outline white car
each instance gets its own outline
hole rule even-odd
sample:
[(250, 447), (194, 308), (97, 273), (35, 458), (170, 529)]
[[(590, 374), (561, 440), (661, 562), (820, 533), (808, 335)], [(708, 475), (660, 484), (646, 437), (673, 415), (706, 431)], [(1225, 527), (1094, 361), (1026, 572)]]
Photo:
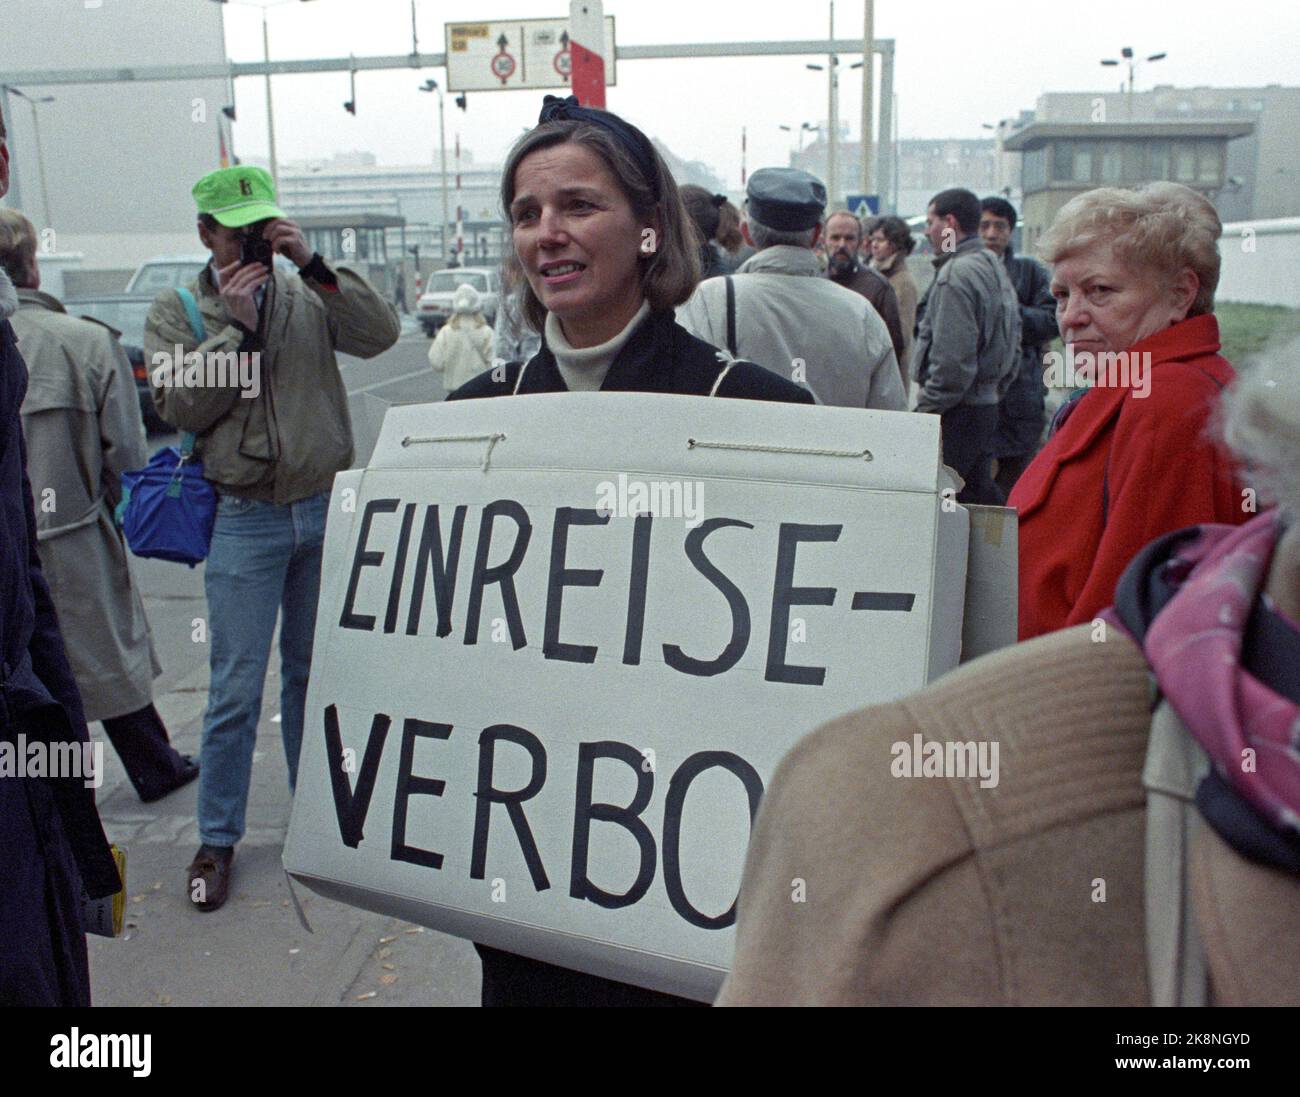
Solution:
[(126, 294), (154, 297), (163, 291), (185, 285), (199, 275), (211, 258), (209, 253), (174, 256), (159, 256), (143, 262), (132, 276), (125, 289)]
[[(163, 291), (183, 286), (194, 280), (208, 264), (211, 258), (210, 253), (189, 255), (156, 257), (143, 262), (132, 276), (124, 292), (128, 294), (154, 297)], [(274, 257), (275, 266), (285, 274), (297, 273), (297, 266), (286, 257), (277, 253)]]
[(460, 267), (441, 270), (430, 274), (425, 290), (417, 300), (416, 315), (426, 335), (431, 336), (449, 319), (452, 311), (452, 298), (457, 287), (467, 283), (479, 292), (484, 315), (489, 325), (494, 325), (500, 290), (499, 272), (495, 269), (486, 267)]

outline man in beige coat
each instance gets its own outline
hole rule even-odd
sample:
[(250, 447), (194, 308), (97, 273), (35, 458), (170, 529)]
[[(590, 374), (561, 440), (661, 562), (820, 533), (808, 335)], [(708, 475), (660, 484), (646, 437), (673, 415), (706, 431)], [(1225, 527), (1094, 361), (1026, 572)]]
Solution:
[[(1225, 397), (1225, 437), (1266, 508), (1245, 524), (1195, 527), (1161, 536), (1136, 555), (1116, 587), (1115, 603), (1096, 620), (985, 655), (902, 700), (853, 712), (802, 739), (778, 766), (758, 813), (739, 897), (735, 959), (718, 1004), (767, 1004), (1130, 1005), (1300, 1005), (1300, 673), (1300, 471), (1294, 440), (1300, 432), (1300, 375), (1281, 357), (1242, 376)], [(970, 765), (970, 746), (998, 746), (991, 767)]]
[[(210, 690), (203, 731), (198, 816), (201, 845), (186, 875), (186, 893), (200, 911), (215, 911), (227, 898), (235, 845), (242, 838), (264, 683), (273, 635), (279, 618), (281, 667), (280, 726), (292, 790), (296, 779), (319, 586), (326, 511), (333, 478), (353, 461), (351, 424), (336, 351), (370, 359), (393, 345), (401, 332), (395, 311), (362, 276), (343, 267), (334, 268), (308, 246), (301, 229), (277, 208), (271, 176), (259, 167), (241, 166), (214, 171), (194, 184), (199, 236), (214, 258), (197, 280), (186, 287), (200, 313), (201, 337), (176, 290), (159, 294), (146, 321), (145, 349), (155, 404), (165, 420), (197, 436), (195, 450), (219, 496), (212, 542), (204, 571), (210, 628)], [(295, 275), (274, 269), (273, 255), (284, 256), (299, 269)]]
[(18, 211), (0, 209), (0, 260), (17, 288), (20, 307), (11, 320), (29, 369), (29, 384), (22, 408), (42, 567), (49, 582), (88, 722), (101, 721), (138, 795), (146, 802), (156, 800), (198, 776), (198, 765), (171, 747), (166, 728), (152, 703), (152, 680), (160, 671), (140, 594), (133, 582), (123, 543), (111, 515), (121, 495), (121, 473), (146, 463), (145, 435), (130, 366), (114, 331), (98, 323), (68, 316), (57, 299), (41, 291), (34, 226)]
[[(717, 1004), (954, 1005), (1143, 1005), (1147, 1000), (1142, 912), (1143, 761), (1150, 723), (1146, 665), (1138, 648), (1121, 638), (1093, 644), (1087, 625), (976, 659), (905, 700), (858, 711), (820, 729), (797, 744), (774, 775), (760, 809), (739, 898), (736, 957)], [(911, 748), (917, 735), (929, 743), (994, 740), (999, 746), (996, 786), (982, 787), (981, 777), (895, 775), (896, 743)]]

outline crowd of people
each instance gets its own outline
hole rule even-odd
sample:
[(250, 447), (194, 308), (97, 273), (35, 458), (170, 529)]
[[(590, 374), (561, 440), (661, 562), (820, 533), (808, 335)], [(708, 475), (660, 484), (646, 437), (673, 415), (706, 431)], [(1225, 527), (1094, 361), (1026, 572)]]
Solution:
[[(453, 400), (578, 391), (635, 391), (938, 415), (944, 461), (960, 479), (959, 501), (1018, 510), (1020, 643), (947, 675), (918, 695), (852, 714), (801, 739), (774, 777), (756, 822), (741, 892), (735, 961), (720, 1003), (1296, 1002), (1300, 987), (1300, 487), (1300, 390), (1295, 369), (1261, 366), (1241, 379), (1221, 356), (1214, 307), (1221, 225), (1210, 201), (1178, 183), (1092, 190), (1065, 204), (1041, 246), (1046, 267), (1013, 251), (1014, 207), (956, 187), (935, 195), (926, 211), (934, 277), (918, 298), (907, 222), (829, 209), (822, 181), (790, 167), (754, 171), (742, 210), (698, 187), (680, 187), (646, 134), (615, 114), (548, 95), (537, 124), (513, 145), (502, 172), (501, 201), (512, 235), (495, 332), (468, 285), (428, 352)], [(88, 720), (101, 720), (142, 799), (154, 799), (197, 777), (200, 847), (185, 875), (186, 895), (198, 911), (217, 911), (229, 895), (272, 636), (280, 619), (282, 733), (292, 792), (300, 748), (329, 485), (352, 460), (351, 429), (335, 352), (372, 357), (398, 340), (397, 315), (362, 277), (313, 253), (259, 168), (213, 171), (194, 185), (199, 237), (213, 259), (194, 283), (153, 302), (145, 356), (173, 351), (258, 353), (276, 382), (251, 395), (238, 384), (152, 387), (162, 417), (191, 434), (219, 500), (206, 572), (211, 680), (198, 763), (174, 751), (149, 694), (157, 663), (112, 515), (121, 471), (143, 461), (143, 438), (128, 368), (112, 338), (41, 293), (32, 226), (16, 213), (0, 218), (0, 631), (4, 660), (0, 734), (85, 743)], [(1, 779), (0, 1002), (89, 1002), (79, 891), (105, 896), (120, 886), (89, 791), (60, 780)], [(683, 1000), (480, 945), (484, 1004), (685, 1005)], [(936, 741), (971, 739), (979, 728), (1000, 737), (1005, 778), (995, 790), (959, 778), (910, 784), (890, 777), (888, 744), (921, 733)], [(1085, 379), (1047, 427), (1043, 360), (1057, 334)], [(296, 265), (296, 276), (249, 257), (252, 240)], [(791, 878), (808, 881), (808, 901), (791, 903)], [(60, 505), (42, 511), (43, 490), (53, 487)], [(9, 156), (0, 133), (0, 194)]]

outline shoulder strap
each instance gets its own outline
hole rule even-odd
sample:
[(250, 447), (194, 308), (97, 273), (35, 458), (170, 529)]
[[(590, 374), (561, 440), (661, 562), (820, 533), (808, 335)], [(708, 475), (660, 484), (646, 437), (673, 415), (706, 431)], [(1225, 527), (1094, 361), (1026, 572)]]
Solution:
[(1203, 1006), (1208, 998), (1208, 974), (1203, 944), (1194, 916), (1189, 867), (1191, 852), (1204, 824), (1195, 803), (1195, 788), (1211, 767), (1208, 758), (1165, 699), (1155, 708), (1142, 778), (1147, 795), (1145, 826), (1144, 905), (1148, 980), (1153, 1006)]
[(521, 364), (520, 370), (515, 383), (512, 394), (519, 395), (527, 368), (532, 359), (529, 360)]
[(737, 356), (736, 322), (736, 312), (734, 278), (728, 274), (725, 278), (726, 308), (726, 337), (727, 349), (733, 358)]
[(187, 287), (177, 287), (176, 292), (182, 304), (192, 331), (196, 338), (201, 342), (206, 339), (206, 328), (196, 300)]
[(709, 393), (709, 397), (713, 397), (717, 395), (724, 379), (730, 371), (738, 362), (733, 359), (722, 368), (714, 382)]
[[(176, 291), (184, 309), (193, 334), (200, 343), (206, 339), (206, 328), (196, 300), (188, 288), (179, 286)], [(196, 440), (196, 434), (184, 430), (180, 435), (180, 449), (183, 460), (189, 458), (193, 453)]]

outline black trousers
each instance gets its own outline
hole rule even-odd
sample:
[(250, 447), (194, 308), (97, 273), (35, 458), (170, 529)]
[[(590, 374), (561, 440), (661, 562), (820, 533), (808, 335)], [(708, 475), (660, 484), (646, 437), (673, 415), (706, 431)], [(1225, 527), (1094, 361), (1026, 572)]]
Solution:
[(998, 405), (960, 405), (941, 414), (942, 449), (944, 462), (958, 473), (966, 483), (956, 499), (962, 503), (999, 506), (1005, 504), (1005, 496), (992, 478), (993, 451), (999, 416)]
[(475, 947), (482, 961), (482, 1007), (518, 1006), (529, 1007), (649, 1007), (702, 1006), (707, 1004), (575, 971), (492, 948), (476, 943)]
[(184, 766), (183, 757), (171, 746), (167, 730), (152, 703), (144, 708), (128, 714), (101, 721), (107, 737), (124, 765), (129, 778), (138, 795), (144, 798), (161, 794), (173, 785)]
[(1007, 498), (1020, 477), (1032, 461), (1036, 454), (1031, 452), (1023, 455), (1001, 457), (997, 459), (998, 471), (994, 481)]

